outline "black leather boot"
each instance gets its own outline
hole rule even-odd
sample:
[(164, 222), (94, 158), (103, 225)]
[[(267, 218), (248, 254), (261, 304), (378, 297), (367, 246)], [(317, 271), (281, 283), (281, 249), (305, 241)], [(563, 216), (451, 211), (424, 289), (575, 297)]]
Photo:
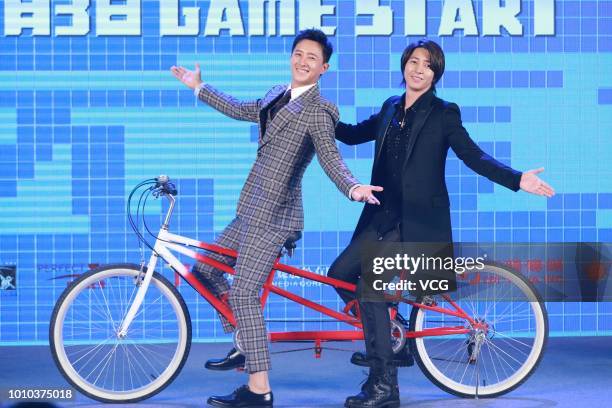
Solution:
[(212, 359), (208, 360), (205, 364), (205, 368), (212, 370), (223, 371), (239, 368), (244, 369), (246, 357), (240, 353), (236, 348), (232, 348), (224, 359)]
[(223, 396), (212, 396), (207, 400), (207, 404), (216, 407), (237, 407), (260, 408), (264, 408), (273, 407), (273, 396), (272, 392), (261, 394), (254, 393), (249, 389), (248, 385), (243, 385), (230, 394)]
[[(400, 352), (394, 355), (392, 362), (394, 366), (399, 367), (408, 367), (414, 365), (414, 360), (412, 354), (408, 352), (407, 347), (404, 347)], [(354, 352), (351, 358), (351, 363), (360, 366), (369, 367), (370, 363), (365, 352)]]
[(400, 407), (399, 390), (397, 382), (397, 368), (387, 369), (383, 374), (370, 374), (361, 391), (358, 395), (352, 396), (347, 398), (345, 404), (345, 408), (396, 408)]

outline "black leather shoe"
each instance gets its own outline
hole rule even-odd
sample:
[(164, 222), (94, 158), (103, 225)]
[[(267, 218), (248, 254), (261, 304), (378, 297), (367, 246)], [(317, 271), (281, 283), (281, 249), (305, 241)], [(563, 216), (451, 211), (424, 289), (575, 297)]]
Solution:
[(212, 396), (207, 399), (207, 404), (214, 407), (237, 407), (260, 408), (264, 408), (273, 407), (273, 394), (270, 392), (263, 394), (258, 394), (250, 391), (248, 385), (243, 385), (237, 389), (231, 394), (223, 396)]
[[(393, 361), (393, 365), (397, 367), (408, 367), (414, 365), (414, 359), (412, 355), (404, 347), (399, 353), (394, 355)], [(351, 363), (359, 366), (370, 367), (369, 361), (365, 353), (361, 352), (355, 352), (351, 357)]]
[(376, 376), (369, 376), (361, 391), (358, 395), (352, 396), (347, 398), (344, 406), (347, 408), (396, 408), (400, 407), (399, 391), (396, 374), (388, 370), (385, 374)]
[(244, 368), (245, 364), (245, 356), (238, 351), (234, 348), (232, 348), (224, 359), (212, 359), (208, 360), (205, 364), (205, 368), (212, 370), (223, 371), (239, 368)]

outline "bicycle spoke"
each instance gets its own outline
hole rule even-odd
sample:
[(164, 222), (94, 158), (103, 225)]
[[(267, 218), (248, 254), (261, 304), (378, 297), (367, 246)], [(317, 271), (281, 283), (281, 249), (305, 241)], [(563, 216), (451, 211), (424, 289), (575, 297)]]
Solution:
[[(487, 345), (486, 349), (488, 352), (491, 363), (492, 367), (493, 365), (493, 370), (495, 374), (498, 383), (500, 380), (499, 375), (497, 371), (497, 367), (493, 358), (490, 348)], [(486, 341), (485, 344), (486, 346)]]
[[(106, 309), (107, 316), (111, 321), (112, 327), (116, 328), (113, 317), (112, 316), (108, 302), (104, 294), (104, 290), (102, 286), (99, 282), (97, 282), (98, 286), (102, 289), (99, 289), (104, 300), (104, 305)], [(92, 289), (93, 292), (96, 297), (97, 299), (98, 297), (98, 289)]]
[(494, 332), (497, 334), (502, 337), (505, 342), (511, 347), (518, 351), (527, 355), (529, 354), (518, 348), (508, 341), (511, 340), (527, 348), (531, 349), (532, 346), (530, 345), (513, 338), (499, 332)]
[[(60, 330), (63, 347), (55, 348), (61, 365), (73, 368), (66, 372), (80, 390), (84, 389), (96, 399), (119, 402), (125, 399), (138, 399), (154, 392), (171, 378), (172, 374), (162, 377), (169, 369), (178, 370), (186, 358), (185, 347), (191, 339), (190, 332), (186, 332), (183, 315), (184, 307), (179, 304), (179, 298), (170, 289), (169, 283), (162, 283), (162, 277), (153, 277), (141, 305), (130, 325), (128, 336), (117, 336), (118, 323), (123, 321), (138, 292), (138, 287), (133, 283), (139, 271), (119, 268), (106, 270), (95, 270), (90, 277), (67, 289), (77, 291), (63, 307), (63, 321), (54, 323)], [(78, 377), (70, 373), (77, 372)]]
[(102, 361), (106, 361), (100, 370), (100, 372), (96, 378), (92, 383), (97, 384), (98, 380), (102, 374), (102, 373), (110, 361), (118, 345), (119, 344), (115, 344), (112, 349), (102, 360)]
[(150, 360), (142, 351), (140, 346), (136, 344), (135, 345), (135, 350), (141, 355), (143, 362), (144, 360), (155, 373), (155, 376), (157, 377), (161, 374), (159, 373), (157, 368), (153, 367)]
[[(137, 292), (138, 285), (134, 284), (131, 292), (129, 298), (124, 304), (121, 315), (121, 325), (123, 325), (124, 321), (125, 318), (129, 309), (129, 306), (132, 304)], [(127, 295), (126, 293), (126, 297), (127, 299)]]
[(493, 326), (505, 323), (513, 323), (525, 321), (529, 321), (534, 319), (534, 317), (532, 316), (517, 318), (513, 318), (515, 317), (511, 316), (501, 320), (495, 320), (491, 322), (492, 327)]
[[(145, 308), (141, 306), (140, 309), (134, 317), (134, 320), (138, 317), (144, 312)], [(153, 305), (162, 299), (162, 295), (160, 295), (156, 300), (150, 303), (147, 303), (148, 307), (152, 306)]]
[[(542, 342), (537, 340), (541, 332), (547, 328), (542, 324), (544, 305), (534, 305), (534, 299), (538, 299), (524, 279), (504, 268), (493, 266), (489, 266), (476, 275), (465, 277), (468, 286), (465, 293), (458, 292), (457, 306), (478, 323), (471, 325), (466, 322), (457, 323), (457, 319), (440, 312), (417, 309), (415, 313), (421, 316), (417, 321), (416, 330), (464, 326), (470, 331), (464, 335), (453, 335), (415, 338), (418, 354), (425, 364), (421, 367), (435, 382), (464, 396), (473, 396), (478, 386), (478, 393), (484, 395), (504, 393), (523, 378), (531, 373), (542, 350)], [(476, 339), (483, 339), (477, 354), (473, 354), (476, 360), (470, 363), (471, 354), (476, 352)], [(452, 300), (450, 295), (445, 301), (436, 303), (438, 307), (446, 307)]]
[[(103, 361), (105, 361), (106, 356), (104, 356), (94, 367), (89, 374), (85, 376), (85, 378), (89, 378), (90, 376)], [(108, 354), (107, 352), (107, 356), (113, 351), (111, 350)], [(93, 383), (95, 384), (96, 382), (94, 379)]]
[[(452, 360), (454, 360), (456, 355), (457, 355), (457, 352), (461, 352), (460, 357), (457, 361), (459, 361), (456, 365), (452, 375), (451, 378), (455, 376), (456, 371), (462, 366), (464, 360), (462, 360), (464, 353), (467, 355), (467, 351), (465, 347), (460, 346), (455, 353), (451, 359)], [(450, 362), (447, 366), (447, 368), (450, 364)]]
[[(79, 361), (90, 353), (95, 351), (94, 356), (108, 341), (112, 339), (112, 337), (108, 337), (104, 342), (99, 344), (95, 347), (89, 352), (84, 355), (72, 364), (77, 364)], [(87, 361), (89, 362), (91, 359)]]
[[(508, 378), (514, 371), (514, 369), (503, 354), (502, 354), (497, 351), (498, 347), (490, 341), (485, 342), (489, 350), (493, 352), (505, 377)], [(510, 374), (508, 374), (507, 368), (511, 369), (510, 370)]]
[(522, 365), (522, 363), (509, 354), (498, 346), (493, 343), (492, 341), (488, 341), (489, 345), (490, 344), (502, 353), (511, 359), (516, 362), (520, 365)]
[(133, 367), (131, 360), (131, 356), (129, 352), (130, 351), (126, 349), (125, 345), (122, 344), (122, 347), (126, 356), (126, 357), (128, 364), (129, 370), (128, 370), (131, 388), (132, 389), (134, 389), (133, 379), (132, 375)]

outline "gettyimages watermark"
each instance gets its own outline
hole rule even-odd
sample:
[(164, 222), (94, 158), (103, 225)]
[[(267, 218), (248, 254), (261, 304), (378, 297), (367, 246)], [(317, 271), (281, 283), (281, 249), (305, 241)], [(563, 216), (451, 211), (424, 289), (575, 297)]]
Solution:
[(455, 299), (467, 298), (479, 300), (516, 301), (525, 300), (520, 285), (528, 285), (534, 288), (542, 301), (557, 302), (583, 302), (612, 301), (612, 279), (608, 279), (612, 257), (612, 244), (592, 242), (551, 243), (412, 243), (378, 241), (365, 244), (362, 253), (362, 278), (358, 289), (364, 300), (393, 302), (452, 292)]

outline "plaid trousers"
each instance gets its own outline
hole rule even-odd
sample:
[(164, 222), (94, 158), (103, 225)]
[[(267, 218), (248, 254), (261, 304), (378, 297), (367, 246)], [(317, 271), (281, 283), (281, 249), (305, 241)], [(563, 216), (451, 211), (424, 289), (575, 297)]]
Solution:
[[(198, 262), (194, 267), (194, 271), (198, 272), (212, 291), (217, 294), (225, 294), (229, 292), (229, 302), (233, 313), (236, 319), (241, 343), (246, 355), (245, 370), (250, 373), (269, 370), (271, 366), (270, 361), (267, 332), (260, 300), (260, 292), (286, 239), (293, 233), (292, 231), (276, 230), (269, 227), (258, 225), (251, 225), (237, 217), (232, 221), (218, 237), (215, 244), (235, 250), (239, 253), (236, 260), (222, 255), (210, 254), (211, 258), (233, 265), (236, 273), (231, 288), (222, 272), (208, 265)], [(226, 333), (232, 331), (233, 327), (225, 319), (221, 317), (222, 324)]]

